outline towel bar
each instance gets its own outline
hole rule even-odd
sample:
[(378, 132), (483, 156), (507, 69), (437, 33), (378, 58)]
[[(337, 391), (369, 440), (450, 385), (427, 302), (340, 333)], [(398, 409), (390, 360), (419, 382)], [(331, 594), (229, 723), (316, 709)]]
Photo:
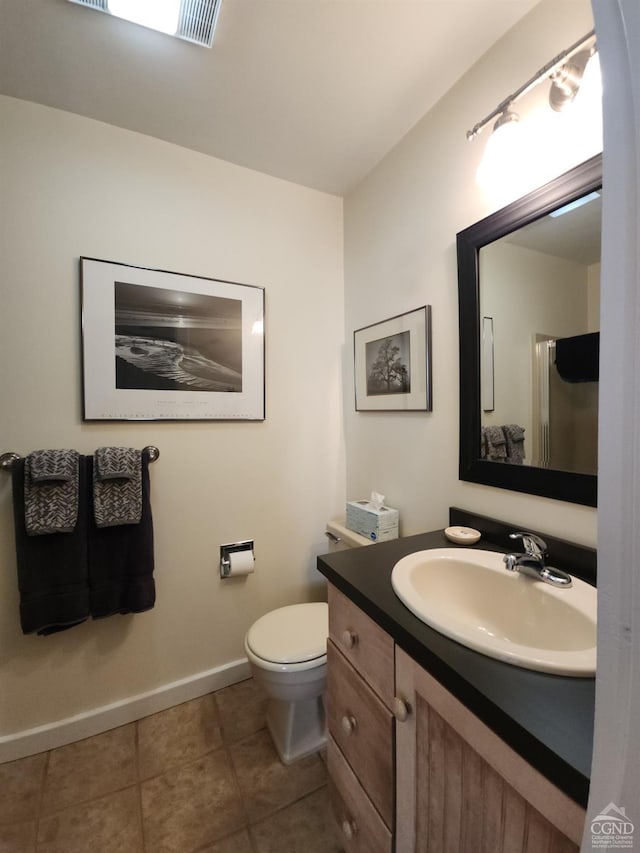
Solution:
[[(14, 452), (7, 452), (0, 455), (0, 467), (2, 470), (10, 472), (14, 463), (21, 458), (19, 454)], [(159, 458), (160, 452), (158, 448), (154, 446), (145, 446), (142, 452), (147, 454), (150, 462), (154, 462)]]

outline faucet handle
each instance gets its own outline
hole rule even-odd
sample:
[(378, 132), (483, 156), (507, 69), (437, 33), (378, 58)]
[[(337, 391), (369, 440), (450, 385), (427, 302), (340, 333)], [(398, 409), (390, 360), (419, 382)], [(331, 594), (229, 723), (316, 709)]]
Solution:
[(516, 554), (510, 553), (512, 554), (505, 554), (503, 557), (503, 562), (507, 570), (514, 573), (517, 569), (517, 559), (518, 559)]
[(510, 539), (521, 539), (526, 554), (539, 559), (543, 559), (547, 553), (547, 546), (542, 538), (532, 533), (526, 532), (515, 532), (508, 535)]

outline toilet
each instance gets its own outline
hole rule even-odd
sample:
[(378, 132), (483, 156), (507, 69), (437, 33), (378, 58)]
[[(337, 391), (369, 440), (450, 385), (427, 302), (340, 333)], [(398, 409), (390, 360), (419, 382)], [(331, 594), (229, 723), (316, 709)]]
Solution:
[(326, 744), (324, 696), (326, 677), (328, 623), (328, 607), (325, 602), (286, 606), (269, 612), (254, 623), (245, 636), (245, 650), (255, 681), (261, 685), (269, 697), (267, 709), (267, 725), (280, 758), (285, 765), (321, 750)]
[[(246, 633), (244, 645), (254, 680), (262, 686), (269, 698), (267, 709), (267, 725), (280, 758), (285, 765), (321, 750), (326, 745), (326, 732), (324, 698), (326, 675), (328, 624), (328, 604), (321, 602), (290, 605), (274, 610), (259, 618)], [(370, 540), (345, 528), (344, 521), (329, 521), (326, 527), (330, 551), (373, 544)]]

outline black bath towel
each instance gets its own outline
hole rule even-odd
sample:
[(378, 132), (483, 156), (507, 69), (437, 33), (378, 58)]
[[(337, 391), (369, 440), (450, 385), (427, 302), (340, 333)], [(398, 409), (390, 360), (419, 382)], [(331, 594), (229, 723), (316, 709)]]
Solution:
[[(48, 634), (67, 629), (86, 620), (90, 614), (86, 556), (87, 542), (87, 501), (80, 499), (76, 524), (72, 532), (58, 532), (35, 536), (27, 535), (24, 506), (25, 490), (25, 459), (18, 459), (12, 466), (13, 499), (21, 626), (24, 633)], [(87, 494), (86, 459), (80, 456), (78, 490), (81, 496)]]
[[(139, 524), (127, 524), (100, 528), (96, 525), (92, 506), (88, 523), (88, 565), (91, 614), (95, 619), (116, 614), (136, 613), (151, 609), (155, 602), (153, 535), (153, 527), (150, 500), (149, 458), (143, 453), (142, 464), (142, 516)], [(87, 481), (92, 484), (94, 459), (87, 456)]]

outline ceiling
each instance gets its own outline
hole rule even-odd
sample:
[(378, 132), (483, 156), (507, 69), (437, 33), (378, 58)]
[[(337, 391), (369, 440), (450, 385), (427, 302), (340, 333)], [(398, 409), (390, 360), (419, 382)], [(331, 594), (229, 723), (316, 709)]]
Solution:
[(0, 0), (0, 92), (104, 121), (307, 186), (342, 196), (355, 186), (400, 139), (494, 43), (539, 1), (535, 0), (222, 0), (213, 49), (202, 48), (63, 0)]
[(570, 210), (565, 214), (556, 217), (546, 216), (533, 222), (505, 237), (506, 242), (588, 266), (599, 262), (601, 257), (601, 235), (602, 201), (601, 195), (588, 203)]

